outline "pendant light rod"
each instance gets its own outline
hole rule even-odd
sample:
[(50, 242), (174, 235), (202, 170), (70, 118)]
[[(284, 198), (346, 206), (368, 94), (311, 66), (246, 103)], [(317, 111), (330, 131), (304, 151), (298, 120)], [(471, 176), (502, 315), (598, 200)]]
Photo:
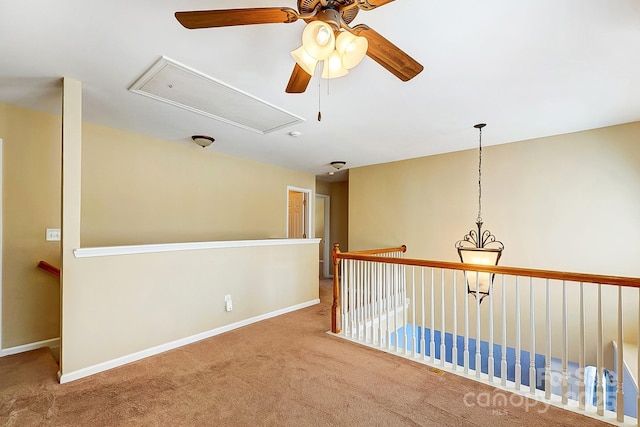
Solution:
[(479, 130), (479, 155), (478, 178), (478, 213), (476, 223), (480, 227), (483, 222), (481, 213), (482, 205), (481, 203), (482, 189), (481, 181), (482, 177), (482, 129), (487, 125), (484, 123), (474, 125), (474, 129), (475, 128)]
[[(496, 240), (495, 236), (488, 230), (482, 230), (483, 221), (482, 218), (482, 206), (481, 202), (482, 192), (482, 129), (487, 125), (484, 123), (473, 125), (479, 132), (478, 169), (478, 215), (476, 221), (476, 230), (472, 230), (460, 240), (455, 245), (462, 263), (486, 265), (497, 265), (501, 256), (504, 246), (501, 242)], [(465, 279), (467, 283), (467, 292), (477, 298), (482, 302), (483, 298), (490, 294), (494, 277), (494, 273), (489, 273), (473, 271), (467, 271), (465, 275)]]

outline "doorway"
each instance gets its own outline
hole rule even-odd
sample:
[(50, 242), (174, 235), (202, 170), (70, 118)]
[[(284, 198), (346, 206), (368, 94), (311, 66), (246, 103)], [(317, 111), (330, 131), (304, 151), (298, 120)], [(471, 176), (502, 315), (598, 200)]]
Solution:
[(319, 264), (320, 278), (327, 278), (332, 277), (332, 262), (330, 254), (332, 250), (330, 236), (330, 196), (320, 194), (316, 194), (315, 221), (315, 237), (320, 238), (319, 253)]
[(309, 212), (311, 208), (310, 203), (311, 190), (292, 187), (287, 187), (287, 227), (286, 234), (287, 238), (309, 238), (312, 236), (310, 224), (311, 224)]

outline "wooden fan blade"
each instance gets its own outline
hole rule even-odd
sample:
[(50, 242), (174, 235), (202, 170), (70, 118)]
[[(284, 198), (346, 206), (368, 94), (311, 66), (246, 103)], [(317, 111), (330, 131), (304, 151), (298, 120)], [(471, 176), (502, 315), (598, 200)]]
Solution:
[(424, 67), (392, 43), (369, 27), (361, 23), (350, 30), (353, 34), (365, 37), (368, 41), (368, 46), (367, 55), (400, 79), (404, 81), (410, 80), (422, 71)]
[(391, 2), (395, 0), (358, 0), (358, 7), (362, 10), (372, 10), (378, 7), (382, 6)]
[(294, 22), (298, 19), (299, 15), (294, 9), (286, 7), (274, 7), (272, 8), (253, 8), (237, 9), (194, 11), (176, 12), (175, 17), (185, 28), (192, 29), (258, 24), (279, 23), (289, 23)]
[(312, 76), (305, 71), (296, 63), (286, 89), (286, 93), (304, 93), (310, 81)]

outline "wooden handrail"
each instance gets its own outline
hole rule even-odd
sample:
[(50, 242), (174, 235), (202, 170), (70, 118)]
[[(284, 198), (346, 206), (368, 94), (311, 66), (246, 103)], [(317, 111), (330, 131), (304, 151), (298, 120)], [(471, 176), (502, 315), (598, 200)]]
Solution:
[(396, 264), (412, 266), (456, 270), (486, 272), (514, 276), (530, 277), (571, 282), (589, 283), (620, 286), (625, 287), (640, 288), (640, 278), (591, 274), (511, 267), (482, 265), (476, 264), (467, 264), (456, 262), (451, 262), (374, 256), (366, 253), (374, 253), (395, 252), (399, 250), (406, 251), (405, 244), (400, 248), (390, 248), (386, 250), (381, 250), (349, 252), (340, 252), (338, 244), (334, 244), (334, 250), (332, 256), (334, 264), (334, 278), (332, 314), (332, 332), (337, 333), (341, 332), (339, 271), (339, 264), (341, 259), (348, 259), (381, 263)]
[(348, 259), (415, 266), (457, 270), (485, 272), (516, 276), (531, 277), (564, 281), (615, 285), (629, 287), (640, 288), (640, 278), (617, 276), (600, 275), (584, 273), (565, 272), (514, 267), (494, 266), (453, 262), (436, 261), (401, 258), (385, 258), (348, 253), (335, 254), (337, 259)]
[(355, 251), (344, 253), (347, 254), (370, 255), (389, 253), (396, 252), (406, 252), (406, 245), (402, 245), (401, 247), (391, 248), (385, 248), (369, 250)]
[(60, 277), (60, 269), (46, 262), (41, 260), (38, 264), (38, 266), (37, 267), (45, 271), (58, 277)]

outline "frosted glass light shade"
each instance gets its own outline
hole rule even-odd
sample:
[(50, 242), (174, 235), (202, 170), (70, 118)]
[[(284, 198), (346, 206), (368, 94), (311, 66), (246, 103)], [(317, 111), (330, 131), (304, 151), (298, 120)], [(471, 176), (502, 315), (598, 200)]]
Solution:
[[(501, 250), (484, 248), (458, 248), (459, 255), (462, 263), (485, 265), (497, 265), (501, 254)], [(495, 274), (493, 273), (470, 271), (466, 271), (468, 289), (468, 293), (474, 294), (478, 293), (483, 297), (490, 293), (491, 285)]]
[(368, 40), (365, 38), (360, 36), (356, 36), (346, 31), (342, 31), (338, 36), (336, 40), (336, 50), (341, 57), (343, 67), (347, 69), (353, 68), (359, 64), (367, 53), (368, 45)]
[(321, 77), (326, 79), (335, 78), (341, 77), (346, 75), (350, 72), (342, 66), (342, 61), (340, 56), (336, 50), (325, 60)]
[(308, 53), (317, 60), (323, 60), (329, 57), (335, 49), (335, 36), (333, 30), (330, 25), (322, 21), (317, 20), (307, 24), (303, 32), (302, 39), (302, 44)]
[(304, 46), (300, 46), (299, 48), (291, 52), (292, 56), (298, 65), (307, 73), (313, 77), (315, 70), (318, 60), (312, 57), (304, 48)]

